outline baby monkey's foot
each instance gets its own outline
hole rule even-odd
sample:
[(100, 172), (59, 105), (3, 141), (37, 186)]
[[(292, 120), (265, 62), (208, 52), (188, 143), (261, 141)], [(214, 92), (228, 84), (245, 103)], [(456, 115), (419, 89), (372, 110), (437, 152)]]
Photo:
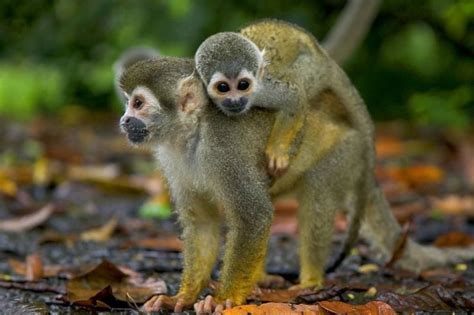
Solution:
[(269, 174), (275, 177), (279, 177), (283, 175), (287, 169), (289, 165), (289, 156), (286, 149), (280, 148), (274, 148), (270, 147), (265, 151), (268, 163), (268, 170)]
[(179, 313), (183, 311), (183, 309), (190, 307), (195, 302), (195, 298), (188, 298), (184, 296), (180, 296), (176, 295), (174, 296), (158, 295), (151, 298), (142, 306), (141, 311), (148, 312), (157, 312), (164, 309), (169, 310), (173, 310), (173, 312)]
[(221, 314), (225, 309), (229, 309), (232, 308), (232, 301), (229, 299), (224, 302), (217, 299), (209, 295), (204, 299), (194, 304), (194, 309), (197, 315), (208, 314)]

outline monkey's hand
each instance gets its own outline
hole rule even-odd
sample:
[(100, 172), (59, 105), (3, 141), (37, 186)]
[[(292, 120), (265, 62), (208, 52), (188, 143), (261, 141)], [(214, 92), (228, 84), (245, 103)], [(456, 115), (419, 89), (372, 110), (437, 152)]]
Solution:
[(278, 145), (275, 146), (269, 145), (265, 152), (267, 159), (267, 166), (269, 174), (275, 177), (279, 177), (283, 175), (287, 169), (289, 164), (289, 158), (288, 149), (286, 146)]
[(142, 306), (141, 311), (147, 312), (157, 312), (164, 309), (169, 310), (173, 310), (173, 312), (178, 313), (182, 312), (184, 308), (189, 308), (195, 302), (195, 298), (185, 297), (187, 296), (181, 295), (170, 296), (164, 295), (158, 295), (151, 298)]
[(206, 314), (221, 314), (225, 309), (229, 309), (232, 308), (232, 301), (229, 299), (224, 302), (225, 301), (220, 301), (210, 295), (208, 295), (205, 299), (198, 302), (194, 304), (194, 309), (197, 315)]

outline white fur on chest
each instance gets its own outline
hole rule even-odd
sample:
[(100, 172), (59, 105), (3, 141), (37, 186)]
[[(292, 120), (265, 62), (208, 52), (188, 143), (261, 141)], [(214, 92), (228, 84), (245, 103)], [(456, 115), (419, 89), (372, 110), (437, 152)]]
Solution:
[(169, 145), (163, 144), (158, 146), (155, 152), (155, 157), (159, 164), (162, 171), (167, 179), (172, 191), (185, 189), (189, 191), (200, 193), (204, 193), (210, 188), (206, 186), (206, 179), (204, 175), (205, 173), (202, 168), (202, 161), (199, 157), (199, 154), (195, 154), (191, 155), (187, 154), (186, 150), (176, 150), (175, 145)]

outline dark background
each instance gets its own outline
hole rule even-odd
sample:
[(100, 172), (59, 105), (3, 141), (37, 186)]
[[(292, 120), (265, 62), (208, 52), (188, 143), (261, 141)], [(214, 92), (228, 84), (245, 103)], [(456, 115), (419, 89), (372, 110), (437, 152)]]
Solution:
[[(235, 30), (257, 19), (271, 17), (287, 20), (306, 28), (322, 41), (346, 2), (335, 0), (313, 1), (257, 1), (251, 0), (229, 1), (184, 0), (170, 1), (116, 1), (112, 0), (56, 1), (37, 0), (31, 1), (2, 0), (0, 6), (0, 115), (23, 119), (42, 113), (51, 113), (66, 105), (79, 105), (101, 110), (122, 111), (114, 95), (112, 64), (124, 50), (134, 45), (158, 48), (163, 55), (192, 56), (198, 45), (208, 36), (218, 31)], [(474, 2), (467, 0), (386, 0), (383, 4), (367, 37), (357, 51), (344, 66), (367, 103), (371, 112), (376, 120), (408, 119), (412, 122), (463, 130), (471, 123), (474, 115), (473, 89), (474, 67), (473, 53), (474, 41)]]

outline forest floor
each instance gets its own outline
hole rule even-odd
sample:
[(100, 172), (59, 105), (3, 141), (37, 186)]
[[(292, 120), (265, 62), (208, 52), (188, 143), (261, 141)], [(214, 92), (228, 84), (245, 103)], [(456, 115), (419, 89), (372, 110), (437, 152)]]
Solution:
[[(55, 118), (39, 118), (27, 123), (13, 122), (0, 118), (0, 298), (1, 312), (7, 314), (28, 313), (87, 314), (91, 312), (135, 314), (146, 299), (155, 294), (175, 294), (180, 280), (182, 243), (179, 238), (179, 227), (164, 198), (162, 181), (155, 169), (151, 153), (143, 149), (130, 147), (117, 126), (118, 117), (109, 114), (93, 113), (72, 106)], [(474, 311), (474, 261), (464, 262), (415, 274), (379, 263), (365, 242), (361, 241), (351, 255), (336, 272), (329, 274), (322, 290), (286, 290), (298, 277), (296, 205), (291, 199), (277, 203), (267, 262), (267, 272), (284, 277), (285, 282), (277, 289), (256, 289), (247, 302), (253, 306), (232, 309), (231, 314), (266, 313), (309, 314), (361, 313), (366, 312), (371, 314), (410, 311), (446, 311), (453, 312)], [(474, 155), (472, 141), (465, 136), (452, 137), (434, 132), (416, 130), (401, 122), (377, 125), (378, 178), (399, 222), (406, 227), (407, 235), (422, 243), (440, 246), (468, 246), (474, 244)], [(341, 214), (335, 221), (334, 253), (346, 227), (345, 219)], [(218, 279), (218, 267), (213, 271), (213, 278)]]

